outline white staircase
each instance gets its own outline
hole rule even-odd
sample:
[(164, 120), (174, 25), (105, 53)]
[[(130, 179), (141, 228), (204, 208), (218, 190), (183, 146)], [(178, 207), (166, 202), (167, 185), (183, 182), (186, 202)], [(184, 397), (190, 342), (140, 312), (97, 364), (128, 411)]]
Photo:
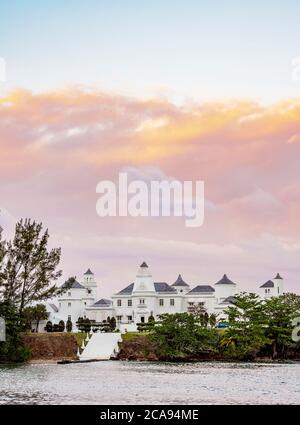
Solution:
[(122, 342), (121, 333), (93, 333), (83, 351), (79, 357), (79, 359), (83, 361), (92, 360), (108, 360), (117, 353), (119, 349), (118, 342)]

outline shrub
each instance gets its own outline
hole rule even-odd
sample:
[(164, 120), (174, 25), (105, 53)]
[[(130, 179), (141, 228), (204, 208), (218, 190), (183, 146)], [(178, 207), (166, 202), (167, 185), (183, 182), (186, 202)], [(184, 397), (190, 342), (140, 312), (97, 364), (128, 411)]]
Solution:
[(87, 318), (85, 318), (79, 317), (77, 322), (76, 322), (78, 329), (82, 332), (90, 332), (91, 328), (91, 321)]
[(113, 318), (109, 319), (110, 332), (114, 332), (114, 331), (116, 328), (116, 321), (115, 317), (111, 317)]
[(60, 332), (64, 332), (65, 328), (65, 322), (62, 320), (61, 320), (58, 325), (59, 331)]
[(72, 330), (73, 324), (72, 326), (72, 322), (69, 318), (66, 324), (66, 328), (67, 332), (71, 332)]
[(46, 332), (52, 332), (53, 330), (53, 325), (51, 321), (48, 321), (46, 324), (45, 328), (44, 328)]

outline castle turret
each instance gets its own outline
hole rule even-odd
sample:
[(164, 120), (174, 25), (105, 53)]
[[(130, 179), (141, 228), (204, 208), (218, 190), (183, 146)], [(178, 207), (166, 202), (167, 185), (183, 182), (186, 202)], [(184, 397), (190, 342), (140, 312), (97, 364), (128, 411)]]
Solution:
[(153, 280), (152, 275), (147, 265), (144, 261), (139, 268), (135, 279), (132, 293), (141, 293), (139, 292), (148, 293), (155, 293), (155, 289)]
[(278, 296), (283, 294), (284, 286), (284, 280), (278, 272), (276, 276), (273, 280), (274, 280), (275, 288), (276, 295)]
[(83, 278), (83, 285), (87, 290), (88, 295), (90, 295), (95, 298), (97, 294), (96, 295), (97, 289), (97, 282), (95, 281), (94, 274), (90, 269), (89, 267), (88, 270), (84, 273)]
[(181, 275), (180, 273), (177, 279), (171, 286), (176, 289), (178, 293), (185, 294), (190, 290), (190, 286), (183, 280)]
[(227, 298), (232, 296), (235, 295), (236, 291), (237, 284), (232, 281), (228, 278), (226, 274), (224, 274), (224, 275), (221, 280), (220, 280), (214, 284), (215, 288), (215, 293), (217, 300), (218, 304), (219, 303), (223, 301)]

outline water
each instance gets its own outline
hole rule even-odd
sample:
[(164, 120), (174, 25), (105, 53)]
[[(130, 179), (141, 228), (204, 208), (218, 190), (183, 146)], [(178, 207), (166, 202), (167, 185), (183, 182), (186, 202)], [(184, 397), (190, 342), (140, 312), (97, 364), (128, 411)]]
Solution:
[(18, 366), (0, 366), (0, 404), (185, 404), (300, 404), (300, 364), (245, 364), (215, 363), (179, 364), (109, 361), (105, 362), (63, 365), (49, 364), (33, 364)]

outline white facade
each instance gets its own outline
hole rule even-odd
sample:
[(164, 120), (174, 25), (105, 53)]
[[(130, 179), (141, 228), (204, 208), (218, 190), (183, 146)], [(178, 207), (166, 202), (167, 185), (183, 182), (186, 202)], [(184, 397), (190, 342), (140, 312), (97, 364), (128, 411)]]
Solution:
[[(71, 320), (73, 324), (73, 330), (76, 330), (76, 322), (79, 317), (86, 317), (95, 322), (101, 322), (106, 321), (108, 317), (116, 317), (117, 327), (121, 330), (136, 330), (136, 323), (147, 322), (151, 315), (155, 318), (164, 313), (178, 313), (191, 311), (199, 305), (206, 310), (208, 314), (216, 313), (219, 319), (222, 318), (222, 313), (231, 303), (235, 294), (239, 292), (237, 285), (225, 275), (219, 281), (212, 285), (197, 285), (192, 288), (179, 275), (176, 281), (170, 285), (165, 282), (155, 282), (151, 272), (146, 263), (142, 263), (137, 272), (134, 282), (115, 294), (109, 299), (101, 299), (97, 301), (97, 283), (94, 278), (94, 274), (88, 269), (80, 283), (74, 278), (64, 283), (65, 292), (57, 298), (58, 305), (49, 304), (47, 308), (50, 313), (49, 320), (56, 324), (61, 320)], [(269, 281), (259, 287), (259, 295), (263, 298), (268, 298), (272, 296), (280, 296), (283, 292), (283, 280), (279, 274), (272, 281)]]
[(259, 294), (262, 298), (267, 299), (275, 296), (279, 296), (283, 294), (284, 281), (283, 280), (279, 273), (278, 273), (274, 279), (268, 281), (259, 287)]

